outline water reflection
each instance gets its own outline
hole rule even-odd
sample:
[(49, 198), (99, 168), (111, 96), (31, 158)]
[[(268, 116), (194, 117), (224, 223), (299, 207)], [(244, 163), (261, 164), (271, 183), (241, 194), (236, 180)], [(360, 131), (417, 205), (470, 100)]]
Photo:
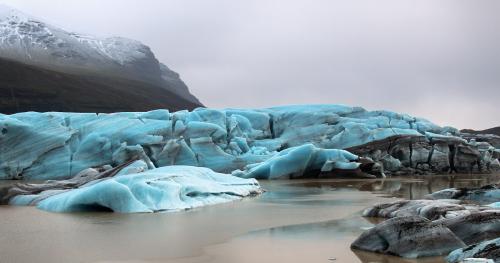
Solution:
[[(211, 262), (223, 263), (229, 262), (328, 262), (329, 258), (335, 258), (335, 262), (423, 263), (436, 263), (445, 262), (444, 257), (433, 257), (409, 260), (398, 257), (360, 251), (352, 251), (349, 246), (363, 231), (379, 223), (383, 219), (365, 218), (361, 217), (362, 207), (347, 216), (331, 220), (313, 223), (281, 226), (252, 232), (223, 244), (206, 249), (209, 256), (214, 258)], [(476, 187), (497, 182), (500, 178), (498, 175), (486, 175), (482, 176), (458, 175), (446, 176), (402, 178), (391, 178), (375, 180), (323, 180), (289, 181), (270, 185), (270, 195), (262, 197), (261, 202), (286, 203), (292, 203), (296, 205), (307, 205), (314, 204), (321, 205), (328, 209), (333, 209), (339, 212), (353, 205), (358, 205), (363, 202), (365, 207), (371, 203), (364, 200), (354, 199), (348, 194), (367, 192), (374, 194), (379, 201), (388, 201), (387, 198), (396, 198), (419, 199), (432, 192), (451, 187)], [(247, 253), (253, 255), (245, 258), (238, 257), (238, 253)], [(300, 198), (293, 196), (300, 191)], [(244, 252), (241, 248), (246, 248)]]
[(479, 187), (488, 184), (494, 184), (500, 180), (500, 175), (496, 174), (479, 175), (461, 174), (455, 175), (440, 175), (416, 177), (397, 177), (381, 179), (361, 180), (356, 180), (308, 181), (291, 184), (291, 186), (298, 186), (316, 188), (326, 190), (335, 190), (356, 189), (362, 191), (368, 191), (388, 197), (394, 197), (414, 200), (423, 198), (424, 196), (440, 190), (448, 188)]
[(76, 213), (72, 214), (47, 213), (32, 207), (0, 207), (0, 244), (1, 262), (99, 262), (103, 261), (124, 262), (212, 262), (216, 263), (275, 262), (329, 262), (328, 258), (336, 258), (336, 262), (440, 262), (441, 258), (412, 261), (370, 253), (354, 252), (349, 248), (352, 241), (367, 228), (376, 223), (361, 217), (360, 213), (365, 207), (394, 198), (419, 198), (434, 191), (450, 187), (475, 187), (498, 181), (499, 176), (457, 176), (448, 176), (392, 178), (381, 180), (342, 180), (326, 179), (322, 180), (260, 181), (267, 192), (258, 197), (231, 203), (201, 208), (179, 213), (151, 214)]

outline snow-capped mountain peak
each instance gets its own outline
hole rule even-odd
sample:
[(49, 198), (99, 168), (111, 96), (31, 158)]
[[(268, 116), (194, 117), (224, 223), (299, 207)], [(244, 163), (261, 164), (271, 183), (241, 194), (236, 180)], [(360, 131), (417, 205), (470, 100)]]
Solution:
[[(66, 31), (62, 29), (52, 26), (41, 20), (25, 14), (17, 10), (2, 5), (0, 8), (0, 48), (3, 52), (2, 56), (16, 59), (20, 56), (30, 60), (25, 62), (43, 61), (48, 54), (56, 57), (66, 63), (72, 60), (79, 60), (87, 57), (102, 62), (110, 62), (105, 60), (111, 60), (121, 65), (138, 59), (142, 59), (148, 57), (154, 57), (149, 48), (137, 41), (119, 37), (100, 38)], [(81, 65), (83, 61), (71, 61)], [(47, 52), (40, 52), (45, 49)]]
[(101, 38), (67, 31), (17, 10), (4, 5), (0, 5), (0, 57), (22, 62), (29, 64), (71, 73), (94, 73), (149, 82), (166, 88), (193, 102), (200, 103), (197, 99), (190, 94), (185, 84), (179, 79), (165, 79), (164, 76), (175, 76), (176, 72), (172, 72), (166, 67), (162, 67), (149, 47), (138, 41), (120, 37), (109, 37)]

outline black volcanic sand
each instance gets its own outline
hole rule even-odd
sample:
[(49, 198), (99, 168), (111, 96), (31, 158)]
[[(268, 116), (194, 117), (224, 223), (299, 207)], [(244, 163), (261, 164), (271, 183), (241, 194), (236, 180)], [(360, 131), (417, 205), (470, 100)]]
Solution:
[(18, 207), (6, 206), (0, 207), (0, 243), (1, 262), (175, 262), (214, 262), (218, 263), (253, 262), (444, 262), (442, 258), (429, 258), (418, 260), (407, 260), (395, 257), (363, 252), (352, 252), (349, 247), (351, 242), (375, 222), (370, 222), (359, 215), (363, 209), (376, 203), (386, 202), (400, 198), (417, 199), (431, 192), (450, 187), (475, 187), (496, 182), (500, 179), (500, 175), (459, 175), (454, 177), (438, 176), (351, 180), (346, 179), (275, 181), (261, 181), (262, 186), (267, 190), (263, 195), (237, 202), (206, 207), (183, 212), (152, 214), (77, 213), (67, 214), (45, 212), (32, 207)]

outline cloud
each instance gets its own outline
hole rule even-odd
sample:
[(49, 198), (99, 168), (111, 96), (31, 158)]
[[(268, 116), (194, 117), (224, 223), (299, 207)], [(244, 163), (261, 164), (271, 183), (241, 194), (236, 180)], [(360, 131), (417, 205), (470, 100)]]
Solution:
[(313, 103), (340, 103), (358, 105), (371, 109), (389, 109), (426, 117), (439, 123), (465, 128), (486, 128), (499, 125), (498, 116), (500, 112), (497, 105), (500, 98), (500, 17), (496, 13), (500, 6), (499, 1), (434, 0), (406, 1), (402, 0), (304, 1), (277, 1), (181, 0), (171, 1), (95, 0), (77, 1), (47, 0), (43, 1), (5, 0), (6, 3), (70, 29), (98, 35), (120, 35), (140, 40), (151, 46), (159, 59), (180, 73), (192, 91), (208, 106), (220, 108), (227, 107), (262, 107), (280, 104)]

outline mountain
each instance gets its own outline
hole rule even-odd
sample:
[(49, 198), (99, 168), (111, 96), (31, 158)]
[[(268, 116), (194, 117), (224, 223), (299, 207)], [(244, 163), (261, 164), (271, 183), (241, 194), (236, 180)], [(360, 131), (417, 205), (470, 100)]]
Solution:
[[(2, 80), (2, 85), (9, 85), (10, 90), (18, 91), (16, 97), (18, 101), (25, 100), (29, 105), (29, 99), (22, 97), (27, 86), (32, 87), (29, 93), (31, 97), (39, 92), (43, 94), (48, 90), (61, 90), (70, 84), (52, 80), (58, 73), (74, 85), (72, 91), (75, 95), (97, 90), (109, 94), (111, 90), (125, 92), (118, 96), (124, 98), (129, 95), (136, 94), (147, 94), (153, 97), (142, 99), (142, 110), (151, 109), (158, 107), (175, 110), (182, 109), (191, 109), (202, 105), (197, 98), (192, 95), (177, 73), (158, 61), (149, 47), (137, 41), (119, 37), (99, 38), (66, 31), (9, 7), (0, 5), (0, 58), (2, 58), (2, 70), (8, 70), (4, 67), (10, 64), (15, 65), (13, 70), (21, 74), (43, 74), (39, 75), (29, 75), (26, 81), (12, 76), (11, 81), (17, 81), (5, 83), (7, 72), (1, 70)], [(94, 105), (93, 110), (101, 111), (136, 110), (136, 103), (122, 105), (116, 109), (103, 104), (101, 109), (91, 101), (85, 103)], [(73, 110), (81, 111), (86, 110), (88, 105), (77, 105), (71, 104), (71, 108), (55, 108), (54, 110), (64, 111)], [(40, 111), (47, 106), (51, 107), (55, 105), (38, 105), (34, 104), (30, 107)], [(42, 79), (47, 82), (38, 84), (28, 81)], [(0, 104), (0, 112), (8, 112), (2, 108), (4, 104)], [(160, 98), (169, 97), (164, 102), (158, 100)], [(76, 84), (85, 79), (81, 87)], [(66, 101), (57, 103), (59, 105), (68, 104)], [(88, 84), (96, 85), (89, 89)], [(89, 93), (88, 98), (96, 97)], [(26, 110), (22, 107), (15, 110)], [(47, 87), (48, 82), (53, 86)], [(36, 102), (43, 103), (43, 99)], [(131, 97), (126, 101), (135, 99)], [(7, 100), (2, 96), (2, 101)], [(7, 88), (2, 86), (2, 90)]]
[(464, 133), (479, 134), (492, 134), (500, 136), (500, 125), (499, 127), (489, 128), (491, 129), (479, 130), (466, 129), (460, 131)]
[(199, 104), (194, 103), (160, 86), (140, 81), (102, 75), (82, 75), (60, 72), (35, 66), (28, 65), (15, 61), (0, 59), (0, 112), (9, 114), (17, 112), (34, 111), (50, 111), (85, 112), (143, 111), (152, 109), (167, 108), (173, 111), (197, 108)]

